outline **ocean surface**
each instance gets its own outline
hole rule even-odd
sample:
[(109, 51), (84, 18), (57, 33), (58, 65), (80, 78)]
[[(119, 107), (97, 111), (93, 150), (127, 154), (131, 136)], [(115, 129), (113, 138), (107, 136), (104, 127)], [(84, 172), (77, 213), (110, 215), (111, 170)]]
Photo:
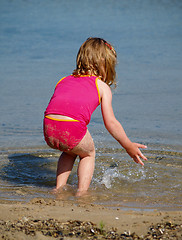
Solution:
[(20, 0), (0, 0), (0, 124), (0, 201), (28, 201), (35, 197), (56, 198), (66, 201), (76, 202), (74, 195), (77, 185), (76, 162), (67, 187), (58, 195), (53, 195), (51, 191), (55, 187), (56, 166), (60, 153), (47, 147), (43, 139), (42, 126), (43, 114), (53, 92), (56, 84), (62, 77), (70, 74), (75, 67), (76, 55), (81, 44), (89, 37), (102, 37), (113, 44), (118, 54), (117, 77), (118, 86), (113, 91), (113, 106), (116, 117), (121, 123), (130, 139), (149, 146), (143, 153), (149, 158), (144, 167), (135, 164), (126, 153), (104, 128), (100, 108), (94, 112), (89, 128), (95, 142), (97, 152), (95, 172), (88, 196), (81, 200), (114, 208), (146, 210), (160, 209), (177, 210), (182, 208), (182, 43), (182, 2), (178, 0), (81, 0), (34, 0), (30, 1)]

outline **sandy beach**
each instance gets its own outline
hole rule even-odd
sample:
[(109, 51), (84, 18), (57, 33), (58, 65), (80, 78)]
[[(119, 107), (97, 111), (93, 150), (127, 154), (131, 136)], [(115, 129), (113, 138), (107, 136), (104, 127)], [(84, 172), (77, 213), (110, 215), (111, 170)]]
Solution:
[[(112, 239), (144, 239), (152, 225), (163, 224), (163, 230), (160, 230), (161, 239), (182, 239), (182, 211), (135, 211), (116, 209), (109, 209), (104, 207), (91, 204), (78, 203), (74, 204), (59, 200), (46, 200), (42, 198), (35, 198), (28, 203), (12, 202), (1, 202), (0, 207), (0, 239), (6, 239), (10, 240), (15, 239), (59, 239)], [(45, 233), (41, 227), (37, 228), (35, 225), (39, 223), (48, 226), (52, 221), (56, 227), (57, 226), (63, 224), (69, 226), (74, 223), (75, 224), (83, 227), (84, 224), (92, 226), (89, 233), (85, 231), (84, 236), (80, 233), (76, 235), (72, 229), (73, 234), (68, 234), (69, 236), (60, 235), (60, 233), (53, 231), (55, 227), (52, 227), (48, 229), (54, 232), (51, 237), (50, 231)], [(173, 237), (166, 238), (162, 238), (162, 234), (166, 233), (164, 225), (173, 233)], [(114, 235), (109, 238), (107, 234), (108, 232), (117, 234), (118, 238), (114, 238)], [(147, 239), (158, 239), (156, 237)]]

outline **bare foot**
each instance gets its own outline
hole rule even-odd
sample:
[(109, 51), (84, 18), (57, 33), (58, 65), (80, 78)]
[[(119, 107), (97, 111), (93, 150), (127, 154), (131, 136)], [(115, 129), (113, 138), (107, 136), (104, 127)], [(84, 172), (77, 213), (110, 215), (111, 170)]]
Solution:
[(77, 191), (75, 195), (76, 197), (80, 197), (85, 196), (90, 194), (87, 193), (89, 192), (85, 190), (83, 191), (77, 190)]

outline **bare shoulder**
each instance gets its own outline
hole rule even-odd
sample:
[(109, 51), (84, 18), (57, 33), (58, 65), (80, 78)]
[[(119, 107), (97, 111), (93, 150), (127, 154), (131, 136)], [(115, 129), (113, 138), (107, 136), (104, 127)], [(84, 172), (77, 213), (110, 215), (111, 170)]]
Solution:
[(112, 93), (110, 88), (106, 83), (99, 79), (98, 80), (98, 86), (101, 98), (102, 100), (102, 97), (111, 95), (112, 97)]

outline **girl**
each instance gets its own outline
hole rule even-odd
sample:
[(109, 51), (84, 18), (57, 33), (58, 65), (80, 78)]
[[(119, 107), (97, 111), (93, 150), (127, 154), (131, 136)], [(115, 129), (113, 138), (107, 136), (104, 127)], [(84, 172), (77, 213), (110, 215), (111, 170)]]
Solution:
[(59, 159), (57, 168), (56, 189), (58, 189), (66, 184), (75, 160), (78, 155), (80, 159), (77, 171), (78, 179), (78, 187), (77, 196), (81, 195), (88, 190), (94, 172), (95, 158), (95, 149), (93, 140), (87, 128), (93, 111), (101, 104), (102, 115), (105, 126), (109, 132), (121, 145), (133, 159), (137, 163), (144, 165), (141, 159), (146, 160), (148, 159), (140, 152), (139, 148), (147, 148), (144, 145), (131, 142), (127, 136), (122, 126), (116, 119), (113, 112), (112, 103), (112, 95), (110, 86), (116, 84), (115, 79), (116, 75), (115, 68), (117, 57), (115, 49), (107, 42), (103, 39), (99, 38), (89, 38), (81, 46), (77, 55), (77, 68), (73, 72), (73, 74), (61, 79), (57, 84), (53, 95), (45, 112), (44, 125), (44, 132), (45, 140), (50, 147), (62, 151), (62, 153)]

